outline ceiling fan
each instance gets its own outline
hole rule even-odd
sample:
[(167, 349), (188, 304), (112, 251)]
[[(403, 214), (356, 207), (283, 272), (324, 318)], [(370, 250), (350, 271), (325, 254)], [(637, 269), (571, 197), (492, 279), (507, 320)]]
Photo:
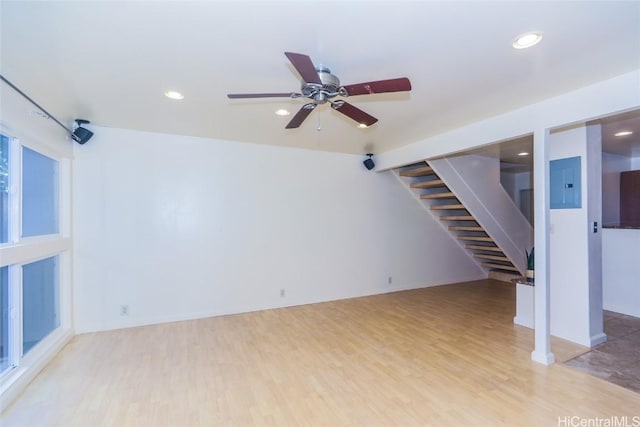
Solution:
[(361, 127), (369, 127), (379, 120), (343, 100), (332, 100), (338, 96), (343, 97), (394, 92), (411, 91), (411, 83), (406, 77), (341, 86), (340, 81), (328, 68), (321, 66), (316, 67), (307, 55), (289, 52), (284, 53), (302, 78), (301, 92), (276, 93), (227, 94), (228, 98), (233, 99), (262, 98), (274, 98), (283, 97), (296, 99), (304, 97), (313, 100), (301, 108), (287, 125), (286, 129), (298, 128), (309, 115), (317, 106), (328, 102), (333, 109), (358, 122)]

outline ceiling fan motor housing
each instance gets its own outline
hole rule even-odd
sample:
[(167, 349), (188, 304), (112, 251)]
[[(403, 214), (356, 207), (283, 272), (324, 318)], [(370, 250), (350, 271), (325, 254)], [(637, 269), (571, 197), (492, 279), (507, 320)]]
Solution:
[(302, 83), (301, 91), (304, 96), (313, 100), (318, 104), (325, 104), (329, 99), (339, 95), (340, 81), (338, 77), (332, 74), (328, 68), (319, 66), (316, 70), (322, 84), (314, 83)]

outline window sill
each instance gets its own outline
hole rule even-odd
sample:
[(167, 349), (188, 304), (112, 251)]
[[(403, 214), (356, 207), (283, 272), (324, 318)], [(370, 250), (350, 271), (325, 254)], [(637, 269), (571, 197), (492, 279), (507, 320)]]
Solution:
[(75, 335), (73, 329), (65, 329), (59, 328), (48, 336), (36, 347), (23, 358), (20, 366), (7, 373), (0, 381), (0, 412), (5, 411), (19, 395), (38, 374), (73, 337)]

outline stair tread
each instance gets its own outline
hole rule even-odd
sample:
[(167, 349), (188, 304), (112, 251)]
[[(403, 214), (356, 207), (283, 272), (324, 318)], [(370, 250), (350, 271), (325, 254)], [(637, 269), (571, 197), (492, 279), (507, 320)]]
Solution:
[(512, 265), (511, 261), (505, 256), (494, 255), (488, 254), (478, 253), (474, 253), (473, 256), (479, 258), (491, 260), (507, 262)]
[(432, 210), (450, 210), (467, 209), (461, 204), (444, 204), (442, 205), (431, 205), (430, 208)]
[(414, 177), (425, 176), (433, 174), (433, 169), (430, 167), (425, 165), (420, 167), (410, 169), (403, 171), (401, 171), (399, 175), (401, 176), (410, 177)]
[(441, 215), (440, 218), (441, 220), (454, 221), (475, 221), (474, 217), (470, 215)]
[(516, 267), (488, 262), (482, 262), (481, 265), (487, 267), (499, 269), (504, 270), (517, 272), (519, 271)]
[(451, 192), (442, 192), (438, 193), (424, 194), (420, 195), (421, 200), (422, 199), (430, 199), (451, 198), (456, 198), (456, 196)]
[(444, 187), (446, 186), (442, 180), (440, 179), (432, 179), (434, 180), (429, 180), (412, 183), (410, 186), (412, 188), (429, 188), (440, 187)]
[(480, 250), (485, 251), (498, 252), (502, 253), (502, 251), (499, 247), (495, 246), (481, 245), (471, 244), (467, 244), (466, 243), (465, 248), (472, 250)]
[(459, 235), (458, 234), (457, 239), (467, 241), (491, 242), (493, 243), (493, 241), (490, 237), (484, 236), (475, 236), (463, 235)]
[(521, 276), (519, 272), (510, 272), (498, 270), (493, 270), (489, 271), (488, 278), (512, 284), (513, 285), (512, 279), (520, 278)]
[[(519, 273), (518, 269), (514, 266), (501, 250), (486, 233), (482, 226), (476, 225), (450, 225), (447, 230), (454, 231), (466, 231), (474, 233), (485, 233), (485, 235), (474, 235), (464, 234), (455, 236), (458, 240), (487, 243), (487, 245), (479, 244), (466, 244), (465, 248), (474, 252), (473, 256), (487, 261), (481, 262), (481, 266), (499, 270)], [(416, 189), (430, 189), (443, 188), (448, 190), (447, 186), (435, 173), (431, 167), (426, 165), (411, 168), (399, 172), (399, 176), (406, 177), (419, 177), (435, 175), (434, 179), (428, 179), (411, 183), (410, 187)], [(457, 199), (454, 193), (449, 191), (421, 193), (420, 198), (424, 200)], [(442, 204), (432, 204), (429, 209), (443, 211), (450, 210), (466, 210), (465, 206), (457, 200)], [(474, 217), (466, 212), (461, 212), (457, 215), (440, 215), (440, 221), (475, 221)]]

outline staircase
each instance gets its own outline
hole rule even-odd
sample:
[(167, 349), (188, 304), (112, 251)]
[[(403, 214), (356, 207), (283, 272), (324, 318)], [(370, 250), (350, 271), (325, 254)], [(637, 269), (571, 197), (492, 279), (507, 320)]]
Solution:
[(442, 221), (447, 223), (447, 227), (481, 265), (490, 272), (489, 277), (505, 280), (511, 277), (516, 277), (520, 275), (519, 270), (503, 252), (485, 230), (467, 210), (462, 203), (425, 161), (399, 169), (399, 175), (410, 181), (410, 187), (419, 192), (419, 197), (427, 203), (430, 210)]

